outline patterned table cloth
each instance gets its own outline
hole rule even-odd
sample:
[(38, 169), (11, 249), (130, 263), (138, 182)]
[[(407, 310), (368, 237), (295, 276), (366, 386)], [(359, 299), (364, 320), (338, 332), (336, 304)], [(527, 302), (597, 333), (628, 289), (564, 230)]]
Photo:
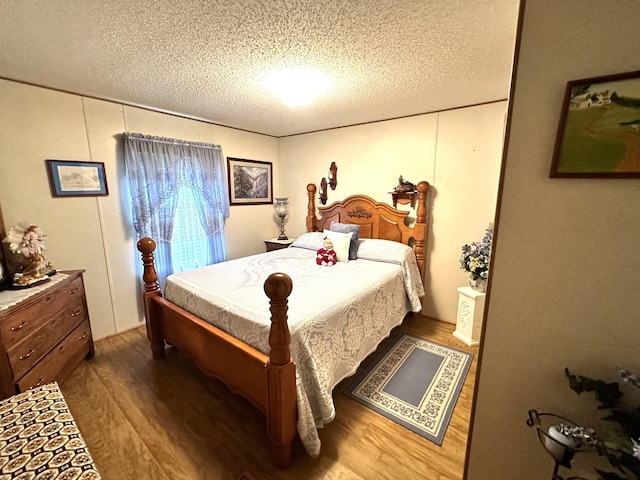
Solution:
[(91, 456), (71, 414), (57, 383), (53, 382), (8, 398), (0, 402), (0, 480), (97, 480), (101, 479)]

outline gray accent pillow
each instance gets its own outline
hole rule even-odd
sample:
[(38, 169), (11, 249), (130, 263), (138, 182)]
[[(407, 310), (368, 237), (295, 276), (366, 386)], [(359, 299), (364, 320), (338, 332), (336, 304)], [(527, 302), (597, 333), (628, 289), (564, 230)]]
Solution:
[(339, 222), (332, 221), (330, 225), (330, 230), (335, 232), (346, 233), (353, 233), (350, 243), (349, 252), (349, 260), (354, 260), (357, 258), (357, 254), (359, 235), (359, 231), (360, 227), (359, 225), (338, 223)]

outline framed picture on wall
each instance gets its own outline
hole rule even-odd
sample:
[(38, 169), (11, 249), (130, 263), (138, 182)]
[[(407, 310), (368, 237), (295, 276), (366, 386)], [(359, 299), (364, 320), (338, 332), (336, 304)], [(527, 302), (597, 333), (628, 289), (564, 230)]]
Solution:
[(272, 186), (273, 182), (272, 173), (272, 163), (268, 162), (236, 158), (227, 157), (230, 204), (235, 205), (273, 204)]
[(47, 168), (52, 196), (59, 197), (98, 196), (104, 196), (108, 195), (108, 190), (105, 172), (104, 163), (100, 162), (93, 162), (62, 160), (46, 160)]
[(569, 81), (566, 88), (550, 174), (551, 177), (602, 177), (640, 178), (640, 71), (573, 81)]

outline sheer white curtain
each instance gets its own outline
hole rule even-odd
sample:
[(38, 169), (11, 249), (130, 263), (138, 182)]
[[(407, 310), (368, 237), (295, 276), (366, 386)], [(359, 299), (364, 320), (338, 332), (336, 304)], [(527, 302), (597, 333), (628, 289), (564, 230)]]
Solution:
[(134, 133), (124, 133), (125, 162), (131, 198), (133, 224), (139, 238), (150, 237), (158, 244), (155, 254), (157, 272), (162, 287), (167, 276), (174, 272), (227, 260), (224, 234), (224, 222), (229, 214), (229, 204), (223, 156), (219, 145), (185, 141)]

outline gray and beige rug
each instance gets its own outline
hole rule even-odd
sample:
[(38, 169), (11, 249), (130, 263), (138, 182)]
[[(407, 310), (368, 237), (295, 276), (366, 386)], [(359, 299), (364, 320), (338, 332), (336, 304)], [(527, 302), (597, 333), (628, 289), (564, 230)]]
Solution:
[(440, 445), (443, 439), (456, 403), (473, 358), (473, 354), (411, 335), (404, 334), (399, 336), (376, 357), (369, 367), (359, 374), (346, 390), (345, 394), (364, 405), (412, 431)]

